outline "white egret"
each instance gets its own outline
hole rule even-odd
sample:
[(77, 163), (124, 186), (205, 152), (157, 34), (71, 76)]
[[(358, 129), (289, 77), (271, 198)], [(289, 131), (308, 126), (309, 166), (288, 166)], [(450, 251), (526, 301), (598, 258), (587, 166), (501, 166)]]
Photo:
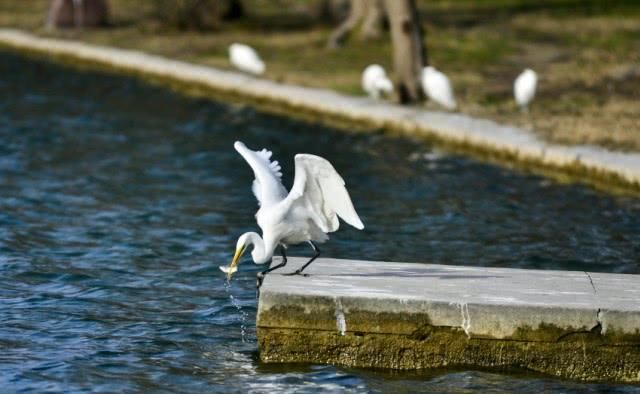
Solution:
[(429, 98), (447, 109), (452, 110), (457, 107), (456, 101), (454, 97), (452, 86), (447, 76), (443, 73), (431, 66), (428, 66), (423, 69), (421, 79), (423, 89), (425, 93)]
[(263, 74), (265, 70), (265, 65), (255, 50), (249, 46), (244, 44), (234, 43), (229, 46), (229, 55), (230, 61), (234, 66), (240, 70), (251, 74), (258, 75)]
[(393, 85), (387, 76), (383, 67), (377, 64), (372, 64), (365, 68), (362, 75), (361, 82), (363, 90), (372, 98), (377, 99), (383, 94), (390, 94), (393, 90)]
[(291, 192), (287, 192), (281, 181), (281, 168), (277, 161), (270, 161), (272, 153), (264, 149), (257, 151), (250, 150), (242, 142), (236, 141), (234, 147), (243, 157), (253, 170), (255, 177), (252, 188), (260, 207), (256, 214), (257, 223), (262, 230), (262, 237), (254, 232), (243, 233), (237, 241), (234, 257), (229, 267), (220, 267), (230, 280), (241, 257), (249, 246), (253, 247), (251, 254), (255, 264), (264, 264), (270, 261), (278, 245), (284, 261), (274, 267), (263, 271), (259, 276), (259, 284), (264, 274), (284, 266), (287, 262), (285, 249), (290, 245), (308, 242), (314, 250), (313, 258), (292, 274), (299, 274), (321, 254), (315, 243), (323, 243), (330, 237), (326, 234), (338, 230), (339, 226), (338, 216), (354, 227), (361, 230), (364, 226), (354, 208), (342, 178), (327, 160), (311, 154), (296, 154), (295, 159), (295, 176)]
[(528, 68), (527, 68), (514, 80), (514, 95), (516, 102), (521, 108), (523, 111), (527, 111), (528, 106), (535, 96), (537, 83), (537, 76), (536, 72)]

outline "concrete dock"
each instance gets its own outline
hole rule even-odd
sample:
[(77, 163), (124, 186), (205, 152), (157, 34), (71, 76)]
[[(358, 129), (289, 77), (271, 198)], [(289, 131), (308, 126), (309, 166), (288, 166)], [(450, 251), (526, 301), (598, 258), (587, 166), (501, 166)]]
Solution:
[(530, 370), (565, 378), (592, 381), (640, 382), (640, 275), (605, 274), (576, 271), (548, 271), (345, 260), (320, 258), (308, 268), (309, 277), (281, 275), (299, 267), (306, 259), (290, 258), (286, 267), (266, 276), (260, 292), (257, 320), (257, 331), (261, 361), (269, 363), (302, 362), (335, 364), (344, 366), (407, 369), (450, 367)]

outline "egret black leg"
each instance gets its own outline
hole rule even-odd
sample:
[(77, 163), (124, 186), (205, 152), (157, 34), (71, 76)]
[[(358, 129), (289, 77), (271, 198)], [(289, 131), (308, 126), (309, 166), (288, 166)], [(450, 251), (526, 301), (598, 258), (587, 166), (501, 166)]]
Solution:
[(287, 262), (286, 251), (284, 245), (280, 244), (280, 248), (281, 254), (283, 261), (279, 264), (273, 267), (267, 269), (261, 272), (262, 275), (268, 273), (285, 266)]
[(286, 250), (283, 244), (280, 244), (280, 248), (282, 259), (283, 259), (281, 263), (273, 267), (271, 267), (259, 273), (258, 274), (257, 287), (260, 288), (264, 279), (264, 275), (277, 269), (284, 267), (287, 263)]
[(287, 275), (305, 275), (306, 277), (306, 274), (302, 274), (303, 270), (308, 267), (311, 263), (319, 257), (321, 253), (319, 249), (315, 244), (313, 241), (309, 241), (309, 243), (315, 252), (311, 259), (305, 263), (302, 267), (294, 272), (289, 274), (284, 274)]

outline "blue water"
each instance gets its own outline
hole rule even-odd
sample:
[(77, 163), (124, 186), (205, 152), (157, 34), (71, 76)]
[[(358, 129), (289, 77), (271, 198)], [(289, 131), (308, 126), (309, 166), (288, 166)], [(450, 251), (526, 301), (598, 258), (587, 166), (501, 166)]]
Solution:
[[(245, 262), (229, 288), (217, 266), (229, 263), (237, 235), (256, 228), (253, 216), (257, 206), (250, 189), (253, 174), (231, 146), (238, 138), (254, 148), (269, 147), (282, 164), (285, 179), (291, 180), (293, 155), (298, 152), (316, 153), (329, 159), (345, 178), (355, 204), (367, 227), (362, 233), (345, 226), (322, 248), (325, 256), (449, 264), (640, 273), (640, 199), (608, 196), (582, 186), (564, 185), (439, 152), (421, 142), (375, 134), (355, 135), (280, 117), (262, 114), (247, 108), (188, 98), (126, 78), (64, 69), (50, 64), (0, 53), (0, 311), (0, 392), (297, 392), (441, 392), (445, 393), (638, 392), (639, 387), (583, 384), (529, 374), (455, 370), (397, 373), (312, 365), (264, 365), (257, 360), (255, 331), (255, 275), (257, 268)], [(292, 249), (291, 254), (308, 254), (307, 248)]]

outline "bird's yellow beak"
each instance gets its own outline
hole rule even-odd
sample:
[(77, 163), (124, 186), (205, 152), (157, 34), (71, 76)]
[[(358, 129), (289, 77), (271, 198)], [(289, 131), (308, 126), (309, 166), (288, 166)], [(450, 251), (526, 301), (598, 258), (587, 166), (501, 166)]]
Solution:
[(233, 259), (229, 267), (229, 269), (227, 273), (227, 280), (231, 280), (231, 278), (236, 269), (235, 267), (238, 265), (239, 261), (246, 249), (246, 246), (242, 246), (241, 248), (237, 248), (234, 255)]

